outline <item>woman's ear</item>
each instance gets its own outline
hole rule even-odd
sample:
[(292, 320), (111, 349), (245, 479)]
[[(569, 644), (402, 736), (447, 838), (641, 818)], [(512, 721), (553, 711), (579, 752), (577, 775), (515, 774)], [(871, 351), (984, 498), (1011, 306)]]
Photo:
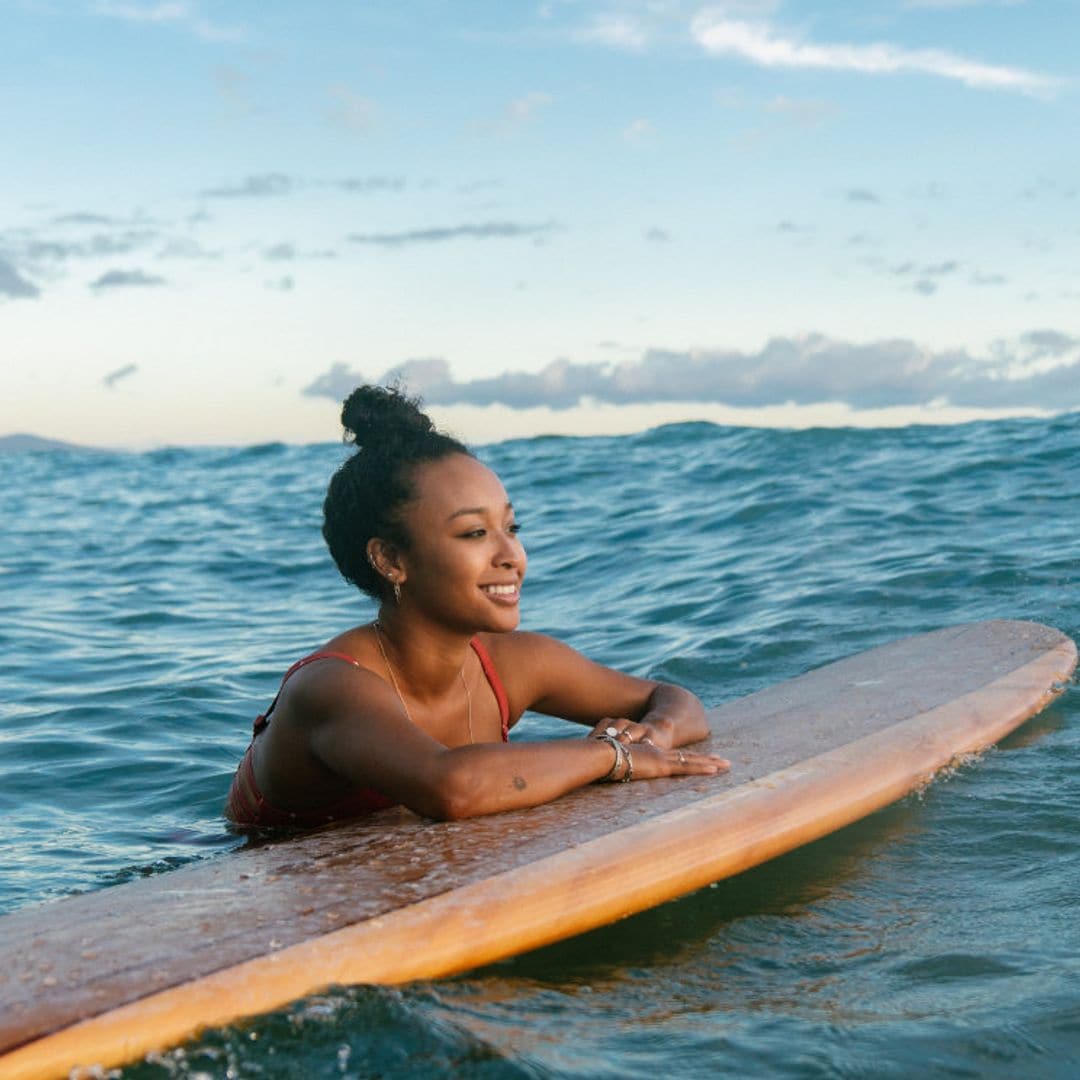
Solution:
[(367, 542), (366, 553), (368, 561), (377, 574), (391, 584), (400, 585), (404, 580), (405, 574), (400, 562), (396, 548), (390, 543), (381, 538), (373, 537)]

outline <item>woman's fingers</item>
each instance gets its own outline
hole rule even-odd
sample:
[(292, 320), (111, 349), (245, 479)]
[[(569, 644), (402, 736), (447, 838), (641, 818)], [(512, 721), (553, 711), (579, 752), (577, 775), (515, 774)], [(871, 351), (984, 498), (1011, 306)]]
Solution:
[(625, 718), (606, 718), (596, 725), (592, 731), (593, 736), (607, 735), (619, 739), (625, 746), (640, 743), (653, 746), (657, 745), (653, 737), (657, 733), (651, 726), (635, 722)]
[(693, 753), (680, 749), (667, 752), (669, 762), (674, 758), (674, 765), (673, 774), (708, 773), (715, 773), (730, 770), (730, 761), (717, 755)]
[(642, 779), (655, 777), (676, 775), (713, 775), (730, 769), (730, 761), (717, 755), (705, 753), (698, 753), (683, 749), (665, 750), (643, 744), (636, 744), (627, 748), (634, 762), (634, 776)]

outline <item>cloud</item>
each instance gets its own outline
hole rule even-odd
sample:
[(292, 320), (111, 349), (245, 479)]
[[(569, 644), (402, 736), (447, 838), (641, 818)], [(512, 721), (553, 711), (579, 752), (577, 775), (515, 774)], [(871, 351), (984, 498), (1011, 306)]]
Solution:
[(645, 49), (650, 39), (647, 28), (641, 20), (630, 14), (613, 12), (596, 16), (588, 25), (577, 32), (577, 39), (584, 42), (599, 44), (625, 51), (639, 52)]
[(810, 42), (786, 35), (767, 22), (732, 19), (723, 14), (705, 12), (694, 19), (691, 28), (692, 36), (706, 52), (715, 56), (734, 56), (768, 68), (810, 69), (854, 72), (871, 75), (910, 73), (926, 74), (959, 82), (972, 88), (1010, 90), (1028, 94), (1044, 94), (1059, 86), (1058, 80), (1019, 68), (983, 63), (940, 49), (912, 49), (885, 42), (861, 44)]
[[(556, 360), (537, 373), (512, 372), (468, 381), (455, 381), (445, 360), (428, 358), (408, 361), (384, 373), (377, 382), (400, 378), (430, 405), (470, 404), (480, 406), (499, 404), (520, 409), (541, 406), (566, 410), (586, 400), (617, 405), (672, 402), (722, 404), (735, 407), (843, 403), (858, 409), (946, 402), (955, 407), (1035, 407), (1052, 411), (1080, 406), (1080, 338), (1052, 330), (1037, 330), (1012, 341), (997, 341), (986, 356), (974, 356), (963, 350), (931, 351), (906, 338), (855, 344), (815, 334), (794, 338), (775, 338), (757, 352), (716, 349), (690, 351), (651, 349), (634, 361), (589, 363)], [(338, 363), (304, 389), (303, 394), (341, 400), (355, 386), (370, 379)]]
[(859, 260), (861, 264), (879, 273), (896, 278), (914, 279), (909, 286), (913, 291), (924, 296), (933, 296), (938, 292), (942, 279), (956, 274), (961, 268), (961, 264), (953, 258), (930, 264), (918, 264), (912, 261), (890, 264), (880, 257), (868, 256)]
[(0, 254), (0, 296), (16, 299), (34, 299), (40, 297), (40, 289), (21, 275), (15, 267)]
[(288, 262), (300, 259), (332, 259), (337, 257), (335, 252), (329, 250), (309, 251), (303, 251), (299, 249), (291, 242), (286, 241), (275, 244), (263, 249), (262, 253), (264, 260), (276, 262)]
[(263, 254), (265, 259), (272, 261), (290, 261), (297, 258), (297, 250), (294, 244), (287, 242), (283, 242), (264, 249)]
[(377, 107), (373, 101), (357, 93), (344, 84), (340, 83), (332, 86), (327, 90), (332, 102), (327, 114), (332, 123), (352, 133), (361, 135), (369, 133), (375, 126), (377, 119)]
[(627, 141), (632, 142), (640, 142), (649, 138), (655, 134), (655, 126), (651, 121), (645, 118), (637, 118), (625, 127), (622, 133), (623, 138)]
[(136, 364), (129, 363), (104, 376), (101, 381), (107, 387), (112, 389), (116, 383), (133, 375), (137, 372), (138, 368)]
[(102, 214), (90, 212), (73, 212), (56, 216), (52, 220), (53, 224), (95, 225), (100, 226), (122, 224), (118, 219)]
[(156, 275), (152, 275), (140, 270), (112, 270), (103, 274), (90, 284), (90, 288), (98, 292), (117, 288), (138, 287), (154, 287), (167, 285), (166, 279)]
[(529, 123), (538, 112), (553, 103), (554, 97), (550, 94), (543, 92), (532, 92), (510, 102), (505, 108), (499, 128), (507, 132), (517, 130)]
[(352, 177), (343, 179), (336, 182), (336, 186), (349, 193), (364, 194), (382, 191), (402, 191), (405, 187), (405, 181), (402, 177), (382, 176), (368, 176), (366, 177)]
[(907, 9), (951, 9), (980, 6), (1010, 7), (1021, 6), (1027, 0), (905, 0), (903, 7)]
[(401, 247), (416, 244), (428, 244), (460, 239), (495, 239), (529, 237), (539, 238), (555, 230), (555, 223), (527, 224), (508, 222), (486, 222), (385, 233), (351, 234), (345, 238), (353, 243), (386, 247)]
[(93, 13), (103, 17), (135, 24), (182, 27), (209, 41), (240, 41), (246, 36), (241, 28), (224, 26), (213, 23), (201, 15), (196, 4), (179, 0), (146, 4), (108, 0), (100, 0), (92, 8)]
[(260, 174), (250, 175), (238, 184), (205, 189), (199, 193), (203, 198), (259, 198), (288, 195), (294, 190), (296, 183), (292, 177), (281, 173), (272, 172)]
[(212, 82), (218, 94), (227, 105), (241, 113), (250, 113), (254, 111), (254, 104), (250, 94), (251, 76), (245, 72), (233, 66), (222, 64), (216, 66), (211, 73)]
[(844, 196), (847, 201), (857, 203), (880, 204), (881, 201), (877, 194), (867, 189), (859, 188), (854, 188), (846, 191)]
[(168, 240), (157, 254), (158, 259), (180, 259), (204, 261), (217, 261), (222, 259), (224, 252), (220, 249), (209, 249), (204, 247), (196, 241), (187, 237), (179, 237)]
[(766, 111), (782, 116), (798, 127), (813, 128), (820, 126), (833, 107), (827, 102), (813, 99), (793, 99), (779, 94), (766, 105)]
[(668, 231), (662, 228), (653, 226), (649, 228), (644, 235), (646, 240), (654, 244), (665, 244), (671, 241), (671, 237)]
[(955, 260), (946, 260), (939, 263), (916, 266), (912, 261), (895, 265), (890, 268), (890, 272), (897, 276), (907, 276), (915, 273), (924, 278), (934, 278), (954, 274), (959, 268), (960, 264)]
[(151, 230), (131, 230), (115, 234), (100, 233), (84, 240), (72, 241), (35, 238), (31, 235), (21, 248), (25, 258), (32, 261), (62, 261), (79, 258), (94, 259), (129, 253), (145, 247), (156, 239), (158, 234)]

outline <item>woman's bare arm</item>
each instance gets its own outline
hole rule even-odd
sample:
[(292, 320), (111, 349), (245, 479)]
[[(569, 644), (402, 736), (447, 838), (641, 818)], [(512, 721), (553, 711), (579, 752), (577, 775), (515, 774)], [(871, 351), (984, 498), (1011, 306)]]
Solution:
[(635, 677), (593, 662), (565, 644), (543, 635), (524, 632), (486, 637), (485, 643), (495, 658), (496, 666), (503, 676), (517, 714), (529, 709), (591, 726), (603, 726), (614, 720), (616, 728), (629, 730), (635, 743), (648, 739), (661, 748), (675, 748), (707, 738), (709, 730), (703, 706), (693, 693), (675, 685)]
[[(295, 702), (305, 714), (309, 749), (323, 765), (351, 786), (372, 787), (423, 815), (441, 819), (464, 818), (542, 804), (606, 776), (619, 761), (610, 742), (586, 738), (533, 743), (486, 743), (448, 749), (416, 726), (406, 716), (392, 689), (370, 672), (342, 665), (316, 679), (299, 680), (296, 689), (306, 700)], [(720, 758), (646, 745), (631, 747), (634, 778), (714, 774), (727, 765)]]

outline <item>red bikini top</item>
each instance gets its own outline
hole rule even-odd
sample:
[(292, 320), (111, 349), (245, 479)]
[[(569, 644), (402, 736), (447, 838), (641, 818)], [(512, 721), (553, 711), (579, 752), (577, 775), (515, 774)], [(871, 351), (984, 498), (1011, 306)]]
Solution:
[[(308, 663), (327, 658), (339, 659), (359, 667), (358, 660), (347, 654), (331, 651), (320, 651), (303, 658), (289, 668), (269, 708), (255, 720), (252, 741), (244, 755), (232, 782), (225, 809), (225, 816), (236, 825), (251, 827), (283, 827), (306, 828), (359, 816), (395, 805), (394, 800), (374, 789), (360, 787), (331, 804), (299, 811), (289, 811), (273, 806), (260, 791), (255, 777), (252, 756), (254, 738), (268, 726), (271, 714), (289, 677)], [(510, 713), (508, 699), (490, 656), (477, 639), (473, 638), (470, 643), (480, 662), (486, 678), (495, 695), (499, 708), (503, 742), (508, 740)]]

